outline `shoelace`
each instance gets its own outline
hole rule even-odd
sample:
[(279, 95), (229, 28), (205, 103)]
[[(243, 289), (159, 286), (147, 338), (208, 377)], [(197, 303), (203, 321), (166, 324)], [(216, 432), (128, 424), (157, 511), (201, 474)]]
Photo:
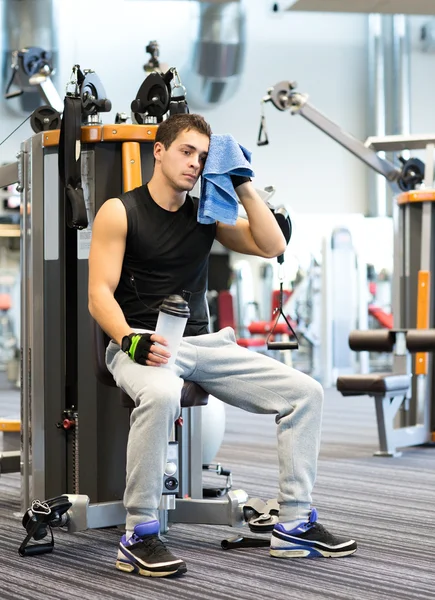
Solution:
[(330, 533), (328, 532), (324, 526), (317, 522), (313, 522), (311, 527), (307, 528), (306, 532), (313, 532), (320, 535), (324, 537), (324, 538), (327, 543), (335, 541), (334, 540), (334, 536)]
[(156, 535), (145, 536), (144, 538), (139, 538), (134, 533), (131, 539), (133, 543), (141, 543), (150, 551), (157, 556), (161, 554), (170, 554), (166, 547), (162, 540)]

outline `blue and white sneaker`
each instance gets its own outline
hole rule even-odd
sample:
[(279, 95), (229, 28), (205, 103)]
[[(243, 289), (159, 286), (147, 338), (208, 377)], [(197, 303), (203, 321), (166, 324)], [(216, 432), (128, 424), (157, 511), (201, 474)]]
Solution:
[(307, 558), (322, 557), (342, 557), (350, 555), (356, 552), (357, 548), (357, 544), (354, 540), (335, 536), (327, 531), (324, 527), (317, 522), (317, 513), (316, 509), (312, 509), (307, 523), (303, 523), (293, 530), (287, 531), (283, 525), (279, 523), (274, 527), (271, 538), (270, 551), (270, 556), (281, 558), (292, 558), (303, 557)]
[(154, 577), (164, 577), (183, 574), (187, 571), (186, 564), (181, 559), (177, 559), (166, 547), (159, 536), (159, 522), (156, 520), (135, 526), (133, 535), (127, 542), (125, 534), (121, 539), (117, 557), (116, 568), (125, 572)]

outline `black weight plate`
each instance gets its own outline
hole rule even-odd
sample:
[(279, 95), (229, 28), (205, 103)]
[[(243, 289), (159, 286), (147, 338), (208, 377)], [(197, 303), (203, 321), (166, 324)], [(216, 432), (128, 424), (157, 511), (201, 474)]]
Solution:
[(32, 114), (30, 119), (30, 123), (33, 131), (36, 133), (43, 131), (58, 129), (60, 128), (60, 113), (48, 105), (43, 105), (35, 110)]

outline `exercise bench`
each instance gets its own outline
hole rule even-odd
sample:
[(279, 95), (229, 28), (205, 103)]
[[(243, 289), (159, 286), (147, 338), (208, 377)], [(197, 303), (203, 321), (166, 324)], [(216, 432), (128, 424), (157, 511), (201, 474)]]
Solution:
[[(435, 330), (388, 330), (352, 331), (349, 337), (349, 346), (353, 351), (393, 352), (396, 356), (403, 358), (403, 372), (395, 373), (376, 373), (356, 375), (344, 375), (337, 378), (337, 389), (344, 396), (360, 396), (367, 395), (375, 398), (375, 403), (379, 440), (379, 449), (374, 456), (396, 457), (402, 455), (398, 449), (433, 442), (433, 436), (430, 420), (431, 398), (427, 398), (426, 380), (424, 374), (413, 378), (409, 366), (411, 354), (435, 350)], [(413, 398), (418, 391), (420, 397), (426, 401), (415, 407), (412, 416), (410, 408)]]

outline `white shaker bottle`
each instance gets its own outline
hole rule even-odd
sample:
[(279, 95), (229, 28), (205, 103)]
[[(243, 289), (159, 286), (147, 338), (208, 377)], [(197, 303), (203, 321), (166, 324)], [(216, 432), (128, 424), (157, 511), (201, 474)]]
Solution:
[(179, 295), (171, 295), (163, 301), (160, 307), (156, 327), (155, 333), (165, 338), (168, 344), (165, 348), (171, 353), (171, 356), (166, 363), (160, 366), (171, 366), (175, 362), (177, 354), (183, 335), (190, 312), (187, 302)]

